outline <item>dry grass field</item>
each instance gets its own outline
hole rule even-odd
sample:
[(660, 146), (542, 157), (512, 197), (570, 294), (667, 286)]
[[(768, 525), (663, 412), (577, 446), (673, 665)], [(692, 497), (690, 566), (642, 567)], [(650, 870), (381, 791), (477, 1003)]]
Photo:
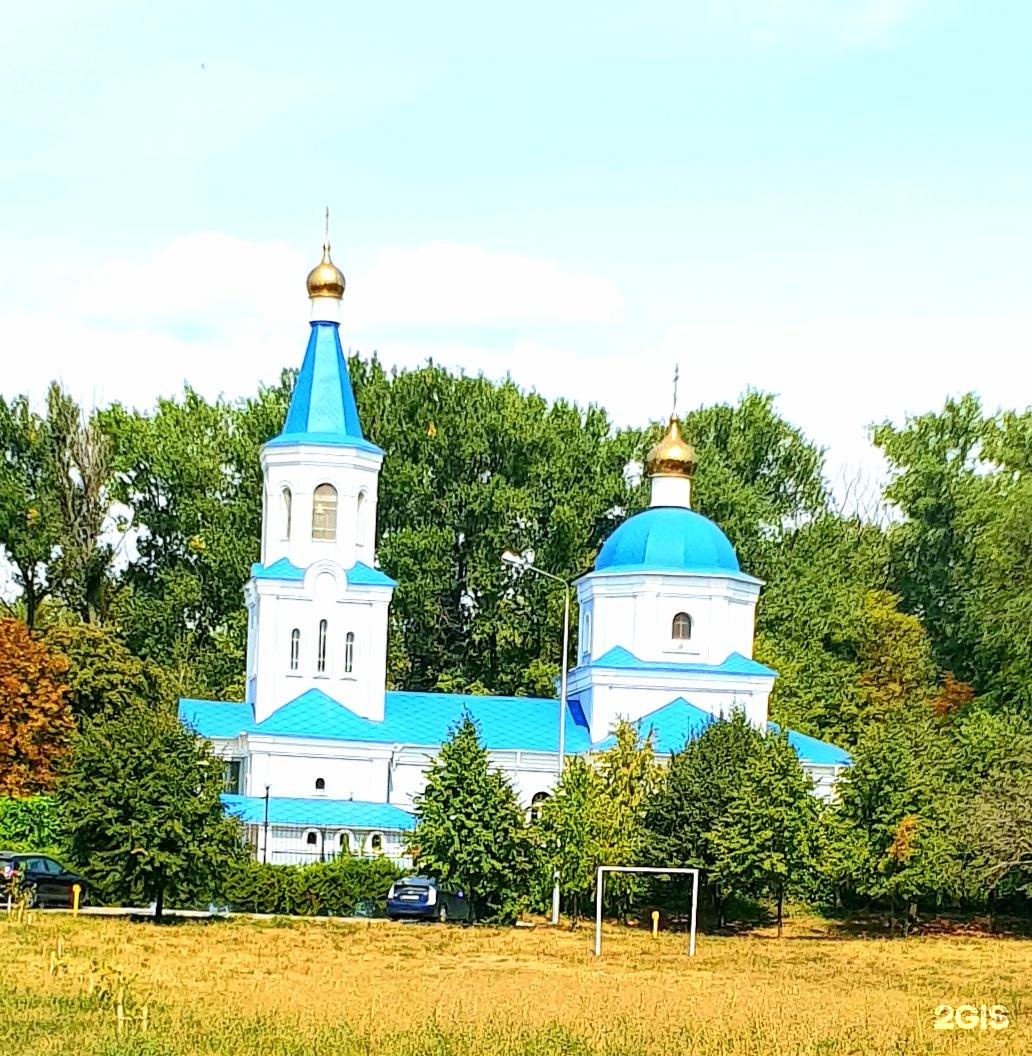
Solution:
[[(593, 958), (591, 927), (578, 931), (465, 929), (458, 927), (239, 920), (156, 927), (122, 920), (40, 915), (27, 925), (0, 919), (0, 1051), (26, 1056), (113, 1056), (117, 1054), (271, 1056), (451, 1054), (692, 1054), (731, 1056), (1032, 1052), (1032, 964), (1032, 941), (973, 937), (916, 938), (908, 941), (838, 937), (820, 921), (795, 921), (781, 942), (765, 931), (727, 939), (701, 936), (695, 961), (686, 959), (684, 936), (608, 928), (601, 960)], [(936, 1005), (965, 1003), (1007, 1005), (1012, 1025), (1003, 1030), (934, 1030)], [(117, 968), (127, 980), (123, 1034), (118, 1037), (114, 1004), (106, 991)], [(149, 1023), (144, 1034), (137, 1019), (145, 1001)]]

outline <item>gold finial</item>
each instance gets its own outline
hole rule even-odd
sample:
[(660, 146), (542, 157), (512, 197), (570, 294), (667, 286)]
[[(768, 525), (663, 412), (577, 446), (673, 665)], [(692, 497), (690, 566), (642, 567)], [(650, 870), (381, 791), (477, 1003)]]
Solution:
[(672, 413), (665, 434), (649, 452), (646, 458), (646, 469), (648, 477), (665, 476), (692, 478), (696, 468), (696, 455), (693, 447), (681, 437), (678, 418)]
[(325, 216), (325, 234), (322, 260), (309, 274), (307, 280), (307, 290), (310, 298), (326, 297), (342, 299), (345, 287), (345, 280), (343, 274), (333, 263), (330, 256), (330, 247), (328, 234), (329, 216), (329, 210), (327, 206)]

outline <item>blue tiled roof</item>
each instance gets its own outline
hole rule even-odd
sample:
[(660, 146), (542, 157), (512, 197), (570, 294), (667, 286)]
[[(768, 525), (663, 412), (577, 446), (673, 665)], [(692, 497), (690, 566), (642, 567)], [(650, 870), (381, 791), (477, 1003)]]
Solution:
[[(180, 720), (206, 738), (231, 739), (244, 732), (278, 736), (434, 747), (445, 742), (452, 727), (467, 709), (480, 727), (482, 742), (490, 750), (558, 751), (558, 701), (542, 698), (481, 696), (435, 693), (387, 692), (384, 722), (375, 722), (357, 715), (319, 690), (310, 690), (271, 714), (264, 722), (255, 724), (251, 707), (243, 703), (212, 702), (184, 699), (179, 702)], [(643, 735), (652, 729), (654, 747), (661, 754), (682, 750), (688, 739), (698, 736), (716, 718), (680, 697), (634, 722)], [(821, 766), (849, 766), (853, 760), (847, 752), (827, 742), (790, 730), (787, 738), (802, 762)], [(565, 749), (572, 755), (607, 748), (612, 742), (611, 736), (593, 745), (590, 741), (587, 722), (577, 699), (568, 700)], [(779, 732), (778, 724), (768, 723), (771, 730)]]
[(623, 670), (660, 671), (730, 675), (751, 675), (776, 677), (776, 673), (768, 667), (737, 652), (732, 652), (720, 665), (712, 665), (696, 663), (681, 663), (674, 661), (648, 661), (640, 659), (623, 647), (615, 646), (586, 666), (594, 668)]
[(311, 332), (302, 367), (297, 379), (282, 433), (268, 442), (270, 447), (298, 443), (352, 447), (380, 454), (382, 450), (364, 438), (336, 323), (316, 321), (311, 323)]
[(714, 573), (741, 575), (739, 563), (732, 544), (716, 524), (692, 510), (680, 507), (652, 507), (633, 516), (618, 527), (603, 544), (595, 563), (595, 571), (658, 571)]
[[(682, 750), (687, 742), (699, 736), (707, 726), (716, 721), (715, 717), (680, 697), (645, 716), (633, 723), (642, 738), (652, 732), (654, 749), (659, 756)], [(596, 746), (596, 750), (603, 750), (615, 744), (615, 737), (609, 736)]]
[[(386, 692), (384, 721), (377, 722), (361, 717), (320, 690), (313, 688), (276, 710), (261, 723), (255, 723), (250, 705), (182, 699), (179, 708), (180, 719), (203, 737), (228, 740), (242, 733), (388, 744), (408, 744), (433, 747), (446, 741), (450, 730), (467, 710), (480, 727), (482, 743), (489, 749), (555, 752), (558, 746), (558, 700), (542, 698), (483, 696), (438, 693)], [(590, 747), (587, 724), (576, 700), (568, 702), (565, 735), (567, 752), (583, 752)]]
[[(852, 758), (848, 752), (836, 746), (818, 739), (792, 730), (788, 730), (788, 741), (802, 761), (815, 765), (844, 767), (852, 765)], [(775, 733), (780, 732), (781, 726), (771, 721), (767, 726)]]
[[(324, 828), (347, 828), (377, 830), (410, 830), (414, 828), (414, 815), (392, 804), (306, 798), (270, 797), (268, 820), (271, 825), (307, 825)], [(227, 812), (236, 816), (246, 824), (262, 824), (265, 819), (265, 798), (226, 794), (221, 797)]]
[[(267, 567), (258, 563), (253, 564), (251, 568), (252, 578), (273, 580), (300, 581), (304, 578), (305, 570), (294, 565), (286, 558), (282, 558)], [(397, 587), (397, 582), (381, 571), (361, 562), (356, 562), (350, 569), (344, 570), (349, 584), (365, 586), (378, 586)]]
[(286, 558), (282, 558), (267, 567), (257, 562), (251, 565), (251, 578), (260, 579), (300, 581), (304, 579), (304, 569), (294, 565)]

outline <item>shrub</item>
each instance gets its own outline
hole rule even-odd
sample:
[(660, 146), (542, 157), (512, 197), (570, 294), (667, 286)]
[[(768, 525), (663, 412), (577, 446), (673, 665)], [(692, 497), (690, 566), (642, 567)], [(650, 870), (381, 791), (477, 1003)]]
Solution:
[(358, 859), (345, 856), (329, 862), (301, 866), (263, 864), (251, 859), (234, 867), (228, 872), (222, 887), (222, 897), (236, 911), (277, 914), (346, 916), (353, 913), (357, 904), (364, 901), (372, 902), (382, 909), (389, 887), (402, 873), (387, 859)]
[(58, 816), (53, 799), (45, 794), (21, 798), (0, 798), (0, 849), (12, 849), (13, 845), (24, 846), (39, 851), (60, 846), (61, 834)]

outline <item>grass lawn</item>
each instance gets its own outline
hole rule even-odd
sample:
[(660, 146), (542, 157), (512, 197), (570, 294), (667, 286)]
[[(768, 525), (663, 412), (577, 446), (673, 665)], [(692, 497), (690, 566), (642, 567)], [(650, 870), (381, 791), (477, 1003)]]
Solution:
[[(1032, 1052), (1032, 940), (947, 935), (898, 940), (844, 937), (820, 920), (793, 920), (781, 942), (766, 930), (724, 939), (701, 935), (696, 959), (686, 959), (686, 936), (664, 933), (655, 941), (642, 930), (607, 928), (601, 960), (593, 958), (591, 927), (578, 931), (465, 929), (458, 927), (241, 920), (156, 927), (114, 919), (37, 915), (29, 925), (0, 919), (0, 1051), (27, 1056), (114, 1056), (120, 1054), (271, 1056), (451, 1054), (562, 1054), (631, 1053), (742, 1056)], [(1005, 1004), (1012, 1024), (1005, 1030), (934, 1030), (937, 1005)], [(113, 1004), (104, 994), (114, 968), (129, 980), (125, 1003), (130, 1014), (147, 1002), (148, 1031), (129, 1020), (119, 1041)], [(52, 975), (51, 954), (61, 941), (62, 958)], [(88, 994), (92, 961), (94, 994)]]

